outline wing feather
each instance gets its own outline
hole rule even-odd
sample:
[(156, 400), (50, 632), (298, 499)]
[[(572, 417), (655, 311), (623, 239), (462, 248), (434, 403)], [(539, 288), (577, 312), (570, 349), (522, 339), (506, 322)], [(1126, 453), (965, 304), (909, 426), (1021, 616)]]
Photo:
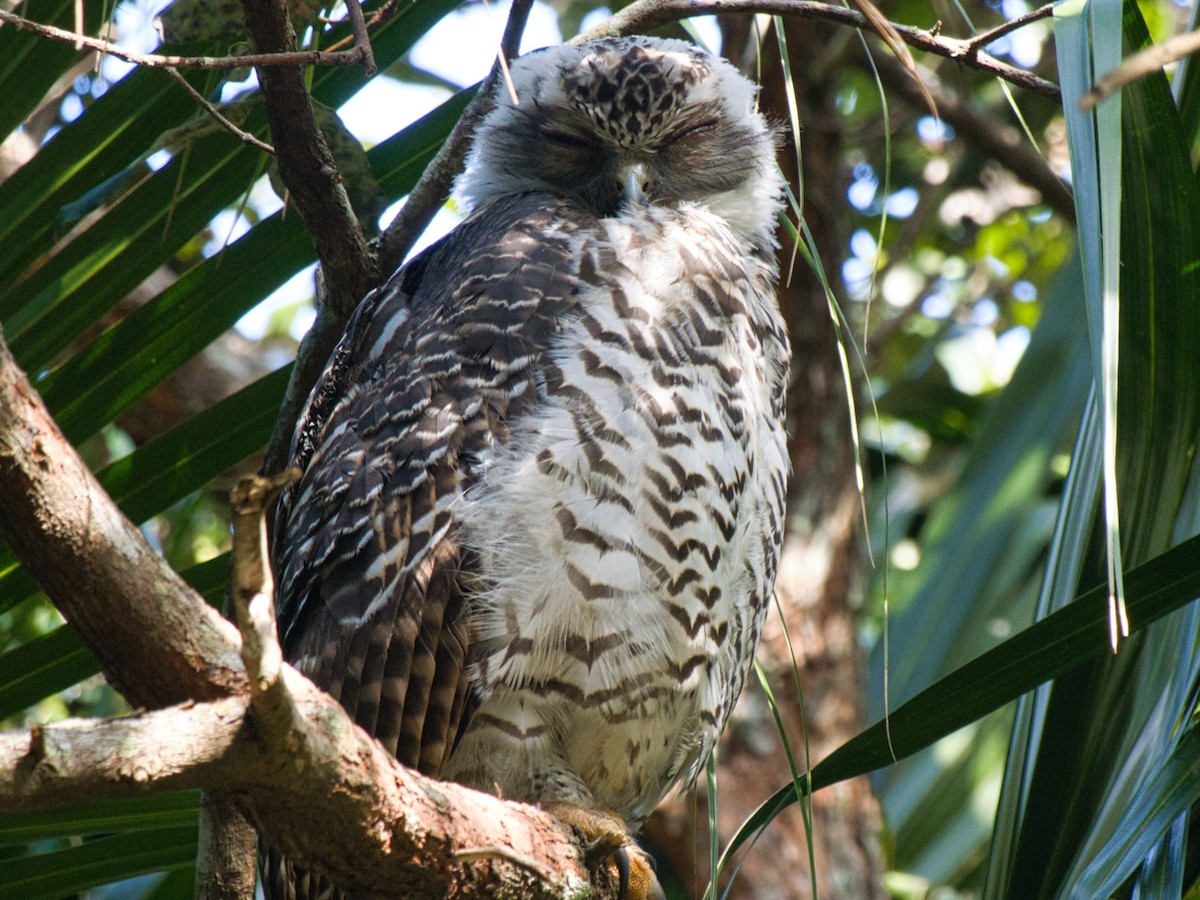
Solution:
[[(537, 361), (577, 303), (571, 236), (586, 220), (582, 213), (543, 193), (509, 195), (490, 204), (364, 299), (311, 396), (294, 436), (291, 461), (303, 470), (300, 479), (282, 496), (271, 536), (280, 632), (286, 657), (332, 695), (401, 762), (437, 777), (470, 713), (468, 601), (464, 585), (472, 566), (460, 550), (453, 513), (455, 500), (472, 483), (490, 448), (508, 441), (508, 419), (538, 398)], [(271, 851), (267, 865), (283, 866), (264, 880), (274, 896), (310, 896), (329, 887), (322, 878), (305, 875)]]

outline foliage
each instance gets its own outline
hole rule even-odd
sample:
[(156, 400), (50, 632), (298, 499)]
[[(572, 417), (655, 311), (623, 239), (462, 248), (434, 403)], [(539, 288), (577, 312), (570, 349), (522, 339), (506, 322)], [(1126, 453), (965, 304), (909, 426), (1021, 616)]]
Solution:
[[(813, 774), (821, 780), (873, 769), (893, 838), (895, 867), (934, 884), (1001, 897), (1130, 895), (1183, 896), (1196, 870), (1185, 849), (1190, 809), (1199, 795), (1194, 711), (1200, 660), (1195, 554), (1167, 553), (1200, 525), (1200, 478), (1195, 471), (1200, 357), (1194, 352), (1200, 306), (1200, 187), (1191, 150), (1200, 144), (1200, 88), (1194, 67), (1142, 81), (1123, 93), (1119, 116), (1092, 120), (1017, 98), (1027, 127), (1061, 163), (1069, 140), (1078, 231), (989, 160), (985, 147), (942, 129), (925, 112), (896, 108), (861, 57), (840, 74), (848, 201), (856, 212), (843, 259), (824, 262), (846, 279), (846, 314), (863, 340), (876, 405), (861, 429), (871, 453), (870, 542), (879, 565), (863, 634), (873, 650), (870, 702), (895, 714), (840, 750)], [(6, 99), (0, 131), (35, 151), (0, 184), (0, 315), (6, 338), (68, 435), (85, 449), (105, 487), (211, 601), (220, 602), (224, 578), (223, 472), (249, 463), (268, 438), (288, 371), (258, 367), (188, 416), (146, 427), (153, 410), (194, 389), (188, 375), (245, 314), (314, 260), (299, 218), (247, 200), (268, 175), (261, 155), (212, 123), (161, 71), (84, 70), (71, 48), (0, 28), (0, 78)], [(122, 894), (169, 897), (190, 892), (197, 798), (180, 794), (0, 820), (0, 897), (56, 896), (149, 873), (172, 873), (123, 885)], [(98, 665), (7, 551), (0, 548), (0, 717), (11, 726), (65, 714), (110, 714), (121, 702), (94, 677)], [(1103, 333), (1101, 234), (1120, 235), (1120, 351), (1116, 462), (1135, 631), (1115, 656), (1105, 655), (1104, 609), (1090, 589), (1104, 579), (1104, 534), (1099, 517), (1104, 428), (1100, 360), (1091, 339)], [(403, 197), (463, 109), (462, 94), (367, 150), (366, 202)], [(1091, 83), (1091, 54), (1114, 53), (1113, 0), (1093, 0), (1088, 12), (1061, 10), (1056, 22), (1058, 80), (1066, 87)], [(428, 0), (402, 8), (371, 35), (382, 78), (414, 71), (404, 53), (456, 3)], [(338, 109), (363, 85), (357, 69), (314, 69), (311, 92), (326, 109)], [(1008, 100), (994, 81), (965, 76), (956, 86), (988, 117), (1008, 115)], [(74, 27), (72, 3), (29, 0), (22, 13), (38, 21)], [(255, 90), (234, 101), (239, 126), (268, 139)], [(1124, 36), (1136, 48), (1150, 39), (1133, 5), (1124, 10)], [(896, 21), (928, 23), (926, 6), (902, 2), (884, 9)], [(183, 73), (210, 98), (227, 87), (214, 72)], [(162, 51), (221, 54), (226, 45), (195, 40)], [(570, 3), (559, 20), (572, 32), (593, 4)], [(1172, 28), (1168, 7), (1146, 7), (1158, 37)], [(746, 838), (793, 792), (789, 785), (739, 837)], [(89, 34), (100, 29), (100, 4), (85, 4)], [(347, 32), (337, 23), (316, 34), (325, 47)], [(232, 213), (242, 211), (244, 232), (227, 241)], [(1089, 33), (1085, 16), (1107, 11)], [(908, 759), (887, 766), (889, 747)]]

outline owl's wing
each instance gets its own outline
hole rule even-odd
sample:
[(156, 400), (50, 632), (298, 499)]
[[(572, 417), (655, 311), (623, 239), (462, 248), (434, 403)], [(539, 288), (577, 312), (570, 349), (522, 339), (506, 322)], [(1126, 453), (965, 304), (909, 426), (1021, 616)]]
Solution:
[(272, 538), (280, 634), (287, 658), (333, 696), (401, 762), (437, 777), (459, 733), (469, 694), (464, 586), (472, 568), (458, 541), (454, 505), (495, 446), (508, 441), (508, 419), (537, 398), (536, 362), (575, 305), (570, 235), (579, 226), (578, 215), (545, 194), (521, 194), (497, 200), (395, 274), (389, 282), (362, 302), (309, 400), (293, 439), (292, 461), (304, 474), (281, 498)]

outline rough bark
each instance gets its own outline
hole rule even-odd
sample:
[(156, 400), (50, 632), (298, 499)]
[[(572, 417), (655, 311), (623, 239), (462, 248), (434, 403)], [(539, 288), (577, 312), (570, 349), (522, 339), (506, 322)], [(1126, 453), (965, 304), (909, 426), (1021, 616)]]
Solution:
[(196, 900), (241, 900), (254, 897), (257, 874), (255, 862), (258, 847), (256, 830), (234, 794), (218, 790), (205, 790), (201, 805), (195, 893)]
[[(331, 152), (317, 123), (303, 69), (299, 66), (259, 67), (258, 73), (280, 174), (309, 231), (328, 286), (328, 301), (345, 317), (375, 284), (375, 261), (353, 211)], [(260, 53), (294, 52), (296, 40), (287, 5), (279, 0), (243, 0), (243, 10), (253, 49)]]
[(246, 689), (236, 629), (200, 598), (148, 544), (137, 528), (122, 515), (59, 430), (40, 399), (0, 339), (0, 530), (67, 620), (77, 628), (97, 656), (109, 680), (134, 705), (154, 708), (192, 700), (211, 699)]
[(338, 705), (291, 669), (284, 676), (306, 728), (279, 740), (263, 731), (244, 696), (176, 706), (115, 720), (76, 720), (0, 736), (0, 803), (10, 813), (75, 805), (84, 797), (95, 799), (219, 785), (240, 797), (260, 826), (268, 826), (280, 847), (297, 858), (319, 860), (330, 875), (386, 896), (505, 897), (562, 898), (576, 895), (591, 883), (583, 857), (566, 827), (534, 807), (521, 807), (457, 785), (432, 782), (399, 766), (381, 747), (353, 725)]

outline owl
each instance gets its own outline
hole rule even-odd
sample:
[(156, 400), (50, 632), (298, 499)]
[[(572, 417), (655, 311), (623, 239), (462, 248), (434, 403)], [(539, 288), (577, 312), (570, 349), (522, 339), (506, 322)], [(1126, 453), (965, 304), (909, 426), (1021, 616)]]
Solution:
[[(518, 59), (477, 133), (458, 191), (472, 213), (455, 231), (405, 265), (359, 305), (308, 402), (294, 436), (291, 461), (304, 473), (280, 500), (272, 541), (281, 640), (287, 657), (408, 767), (510, 799), (534, 802), (610, 848), (627, 897), (643, 899), (659, 891), (647, 859), (629, 837), (671, 789), (691, 785), (712, 749), (746, 678), (775, 577), (783, 530), (787, 461), (783, 420), (790, 348), (776, 302), (775, 225), (782, 197), (773, 132), (756, 108), (756, 87), (725, 61), (680, 41), (628, 36), (548, 49)], [(320, 875), (283, 861), (264, 879), (270, 897), (315, 896), (330, 890)]]

